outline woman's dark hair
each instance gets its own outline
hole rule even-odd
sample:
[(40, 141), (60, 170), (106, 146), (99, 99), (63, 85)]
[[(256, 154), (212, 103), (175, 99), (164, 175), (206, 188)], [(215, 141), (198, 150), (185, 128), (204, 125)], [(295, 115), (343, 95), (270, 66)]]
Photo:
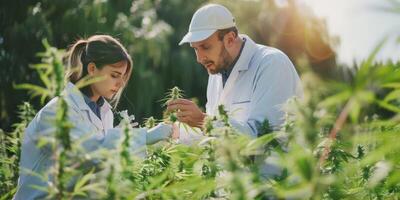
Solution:
[[(130, 56), (127, 51), (119, 41), (111, 36), (107, 35), (95, 35), (85, 39), (81, 39), (72, 44), (67, 54), (68, 68), (66, 76), (67, 80), (75, 84), (84, 77), (88, 75), (88, 70), (87, 68), (89, 63), (95, 63), (96, 68), (100, 69), (107, 65), (114, 64), (118, 62), (125, 61), (127, 62), (127, 68), (126, 72), (123, 77), (124, 81), (124, 85), (111, 100), (114, 107), (118, 104), (121, 95), (123, 90), (127, 84), (132, 72), (132, 61)], [(81, 89), (82, 92), (91, 97), (91, 90), (87, 87)]]

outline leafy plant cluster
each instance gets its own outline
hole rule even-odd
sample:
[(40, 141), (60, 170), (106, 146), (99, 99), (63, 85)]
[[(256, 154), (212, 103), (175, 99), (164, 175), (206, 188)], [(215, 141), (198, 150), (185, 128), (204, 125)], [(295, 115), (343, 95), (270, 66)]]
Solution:
[[(147, 155), (144, 159), (136, 156), (139, 149), (132, 149), (129, 142), (131, 137), (135, 137), (136, 129), (132, 128), (130, 118), (122, 118), (123, 136), (116, 149), (110, 150), (100, 149), (94, 152), (87, 153), (80, 147), (85, 138), (72, 142), (68, 132), (74, 125), (66, 120), (68, 109), (63, 98), (62, 89), (64, 84), (61, 58), (63, 53), (45, 43), (46, 52), (41, 55), (43, 64), (35, 65), (45, 86), (37, 86), (26, 84), (19, 87), (32, 90), (34, 95), (59, 98), (53, 138), (44, 138), (40, 145), (50, 145), (56, 164), (45, 174), (34, 174), (49, 182), (47, 186), (39, 189), (48, 192), (48, 198), (61, 199), (87, 198), (92, 199), (261, 199), (272, 197), (295, 199), (398, 199), (400, 195), (400, 147), (397, 143), (399, 129), (400, 65), (391, 63), (375, 63), (374, 58), (379, 48), (366, 60), (360, 66), (349, 83), (327, 82), (310, 73), (303, 75), (305, 95), (302, 99), (291, 99), (286, 108), (287, 113), (285, 123), (280, 130), (273, 131), (266, 120), (261, 129), (261, 136), (257, 138), (250, 138), (239, 132), (229, 124), (230, 113), (220, 106), (218, 116), (207, 118), (204, 126), (205, 138), (191, 146), (180, 144), (172, 140), (152, 145), (147, 147)], [(23, 173), (26, 169), (19, 169), (19, 159), (24, 130), (36, 112), (27, 102), (20, 107), (20, 123), (15, 124), (13, 133), (1, 133), (0, 150), (0, 190), (2, 199), (10, 199), (14, 193), (19, 173)], [(270, 158), (277, 154), (275, 162), (281, 172), (276, 177), (264, 178), (262, 168), (265, 159)], [(143, 126), (150, 128), (155, 126), (159, 121), (150, 117)], [(175, 98), (181, 95), (179, 88), (173, 88), (168, 98)], [(166, 120), (174, 121), (174, 113), (166, 113)], [(87, 165), (95, 160), (97, 165)], [(382, 110), (391, 114), (381, 115)], [(55, 179), (47, 180), (50, 174)]]

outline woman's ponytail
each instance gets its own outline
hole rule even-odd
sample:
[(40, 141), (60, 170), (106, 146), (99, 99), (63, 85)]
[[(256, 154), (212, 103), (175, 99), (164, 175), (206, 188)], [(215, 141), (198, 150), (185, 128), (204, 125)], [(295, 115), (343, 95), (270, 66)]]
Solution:
[(81, 77), (87, 75), (85, 74), (81, 74), (86, 72), (88, 70), (84, 69), (83, 69), (87, 63), (84, 62), (86, 54), (86, 49), (88, 42), (85, 40), (78, 40), (77, 42), (72, 45), (67, 54), (68, 58), (67, 63), (68, 61), (68, 69), (66, 75), (67, 80), (71, 81), (72, 83), (76, 83)]

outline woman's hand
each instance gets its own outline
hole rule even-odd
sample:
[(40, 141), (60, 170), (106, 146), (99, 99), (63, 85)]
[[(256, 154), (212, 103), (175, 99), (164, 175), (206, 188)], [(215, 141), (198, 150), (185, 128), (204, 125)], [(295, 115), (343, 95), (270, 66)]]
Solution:
[(172, 131), (171, 138), (175, 140), (178, 139), (179, 139), (180, 135), (180, 133), (179, 126), (175, 123), (173, 123), (172, 126)]

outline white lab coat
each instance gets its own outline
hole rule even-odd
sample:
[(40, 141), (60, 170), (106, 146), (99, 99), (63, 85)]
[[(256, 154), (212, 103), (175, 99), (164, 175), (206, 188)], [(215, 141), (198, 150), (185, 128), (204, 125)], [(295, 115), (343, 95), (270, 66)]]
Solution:
[[(31, 199), (41, 199), (45, 197), (46, 193), (31, 187), (32, 185), (41, 186), (46, 186), (46, 182), (25, 172), (26, 170), (41, 174), (45, 173), (53, 165), (52, 154), (52, 150), (49, 145), (39, 148), (37, 146), (40, 137), (54, 137), (55, 126), (54, 123), (57, 107), (57, 98), (54, 98), (38, 112), (34, 119), (30, 123), (27, 128), (23, 139), (20, 166), (20, 176), (18, 182), (17, 190), (14, 199), (28, 200)], [(68, 106), (68, 118), (74, 127), (70, 131), (70, 137), (72, 142), (87, 137), (81, 145), (88, 152), (92, 152), (98, 149), (114, 149), (123, 134), (121, 128), (113, 128), (113, 114), (110, 104), (106, 101), (100, 109), (101, 119), (98, 118), (85, 102), (81, 92), (71, 83), (68, 83), (64, 91), (64, 95)], [(136, 128), (131, 141), (131, 151), (141, 158), (145, 156), (146, 135), (147, 133), (146, 129)], [(171, 128), (164, 125), (159, 127), (159, 131), (170, 132)], [(91, 164), (96, 165), (96, 160)], [(53, 179), (50, 175), (49, 180)]]
[[(224, 87), (221, 74), (209, 75), (207, 90), (207, 96), (206, 111), (207, 115), (212, 116), (218, 115), (218, 106), (222, 104), (228, 112), (230, 119), (230, 124), (242, 133), (248, 135), (253, 138), (259, 137), (261, 124), (267, 119), (274, 130), (278, 130), (284, 121), (285, 112), (283, 108), (288, 99), (296, 96), (301, 98), (303, 95), (300, 79), (292, 63), (284, 53), (277, 49), (257, 44), (250, 38), (246, 35), (239, 35), (247, 40), (246, 41), (240, 56), (233, 68), (231, 73)], [(263, 173), (266, 178), (279, 174), (279, 167), (276, 166), (278, 156), (274, 155), (269, 158), (265, 162)], [(192, 144), (203, 138), (198, 134), (180, 129), (181, 133), (180, 138), (181, 143)]]
[(222, 76), (219, 74), (209, 76), (207, 91), (207, 98), (206, 111), (208, 115), (218, 115), (218, 106), (223, 104), (230, 115), (230, 123), (236, 128), (242, 132), (256, 138), (259, 133), (259, 129), (264, 120), (267, 119), (275, 130), (284, 122), (284, 112), (283, 107), (287, 100), (295, 96), (302, 97), (302, 90), (299, 77), (293, 65), (287, 56), (282, 52), (277, 49), (257, 44), (245, 35), (239, 35), (247, 40), (240, 56), (233, 69), (224, 87), (222, 83)]

